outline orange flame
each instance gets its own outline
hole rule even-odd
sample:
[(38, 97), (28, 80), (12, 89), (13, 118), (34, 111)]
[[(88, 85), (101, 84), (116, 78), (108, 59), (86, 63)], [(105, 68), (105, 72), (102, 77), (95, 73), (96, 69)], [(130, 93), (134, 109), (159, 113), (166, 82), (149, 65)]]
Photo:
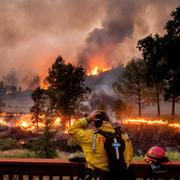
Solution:
[[(20, 116), (16, 123), (16, 127), (19, 127), (24, 130), (29, 131), (35, 131), (36, 129), (36, 124), (32, 123), (32, 115), (30, 114), (24, 114)], [(44, 127), (44, 124), (39, 122), (38, 124), (40, 128)]]
[(180, 130), (180, 123), (168, 123), (168, 121), (164, 121), (160, 119), (156, 120), (151, 120), (140, 118), (142, 119), (127, 119), (123, 122), (126, 124), (140, 124), (155, 125), (166, 125), (170, 127), (177, 128), (179, 128)]
[[(22, 115), (16, 123), (16, 126), (22, 128), (23, 130), (34, 131), (36, 130), (36, 124), (34, 123), (32, 123), (32, 115), (30, 114), (25, 114), (27, 115)], [(52, 123), (52, 126), (55, 128), (60, 126), (62, 123), (61, 119), (62, 118), (58, 117), (57, 118), (56, 117)], [(44, 128), (45, 127), (45, 123), (43, 122), (39, 122), (38, 125), (40, 129)], [(42, 118), (44, 117), (45, 118), (43, 115)]]
[(168, 124), (168, 122), (166, 121), (160, 120), (162, 119), (158, 120), (149, 120), (141, 118), (142, 119), (126, 119), (125, 122), (126, 124), (130, 123), (137, 124), (143, 124), (141, 123), (145, 124), (154, 125), (152, 124), (157, 124), (161, 125)]
[(98, 73), (98, 67), (96, 65), (94, 69), (92, 69), (91, 74), (93, 75), (97, 75)]
[(46, 82), (41, 82), (40, 85), (41, 88), (45, 90), (47, 90), (49, 86)]
[(5, 120), (2, 118), (0, 118), (0, 125), (6, 125), (7, 124)]
[[(137, 124), (139, 125), (144, 124), (149, 126), (154, 125), (166, 126), (171, 128), (175, 128), (179, 130), (180, 130), (180, 123), (176, 122), (169, 122), (161, 119), (157, 119), (153, 120), (142, 118), (131, 118), (124, 120), (124, 124)], [(17, 121), (16, 122), (15, 126), (27, 131), (36, 131), (36, 123), (33, 123), (32, 120), (32, 114), (13, 114), (13, 119)], [(0, 125), (13, 126), (12, 124), (8, 123), (9, 122), (5, 120), (8, 116), (8, 114), (4, 113), (0, 113)], [(57, 117), (53, 119), (52, 125), (54, 128), (59, 127), (63, 124), (61, 117)], [(64, 133), (67, 133), (67, 130), (69, 126), (73, 125), (76, 120), (72, 118), (70, 121), (65, 124), (65, 129)], [(45, 125), (44, 122), (39, 122), (38, 125), (40, 129), (44, 128)], [(46, 117), (44, 116), (42, 116), (42, 119)]]
[(60, 117), (58, 117), (54, 120), (53, 125), (53, 126), (57, 127), (61, 125), (62, 123), (62, 121)]
[(103, 72), (110, 70), (112, 68), (101, 68), (97, 66), (95, 66), (91, 71), (91, 72), (86, 75), (97, 75)]
[(66, 128), (67, 129), (63, 132), (66, 134), (68, 133), (68, 128), (73, 125), (76, 120), (77, 119), (71, 119), (70, 122), (65, 124)]
[(180, 128), (180, 124), (176, 123), (172, 123), (168, 125), (171, 127), (178, 128)]

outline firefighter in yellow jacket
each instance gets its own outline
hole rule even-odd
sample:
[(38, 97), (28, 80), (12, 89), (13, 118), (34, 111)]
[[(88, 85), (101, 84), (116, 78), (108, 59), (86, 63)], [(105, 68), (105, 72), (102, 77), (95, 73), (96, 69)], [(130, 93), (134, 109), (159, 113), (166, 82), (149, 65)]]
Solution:
[[(100, 180), (110, 179), (112, 179), (108, 177), (109, 173), (108, 162), (108, 158), (105, 150), (104, 147), (105, 137), (100, 134), (95, 132), (98, 128), (98, 130), (102, 130), (106, 132), (111, 132), (113, 133), (115, 131), (111, 124), (107, 115), (104, 111), (94, 110), (88, 117), (77, 120), (68, 130), (69, 135), (71, 135), (82, 148), (86, 161), (86, 168), (90, 173), (93, 172), (93, 175), (96, 174)], [(95, 129), (86, 129), (86, 128), (90, 122), (91, 123), (92, 121), (94, 124)], [(132, 159), (131, 155), (128, 155), (125, 159), (127, 166), (128, 166), (131, 159)], [(84, 179), (90, 179), (93, 177), (89, 177), (88, 173), (87, 172), (87, 177), (81, 178)], [(126, 139), (127, 138), (125, 134), (124, 134), (122, 138)]]

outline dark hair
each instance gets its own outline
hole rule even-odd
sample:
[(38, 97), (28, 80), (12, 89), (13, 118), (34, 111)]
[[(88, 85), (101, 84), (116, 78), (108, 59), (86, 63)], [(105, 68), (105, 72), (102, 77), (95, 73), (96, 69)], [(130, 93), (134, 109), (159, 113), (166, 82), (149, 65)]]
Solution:
[(96, 117), (94, 118), (99, 119), (103, 121), (109, 121), (109, 118), (106, 112), (102, 111), (103, 112), (99, 112), (96, 116)]
[(97, 128), (102, 126), (104, 120), (105, 121), (109, 121), (109, 118), (107, 114), (105, 113), (107, 112), (100, 112), (95, 116), (94, 125), (95, 123), (95, 127), (97, 127)]

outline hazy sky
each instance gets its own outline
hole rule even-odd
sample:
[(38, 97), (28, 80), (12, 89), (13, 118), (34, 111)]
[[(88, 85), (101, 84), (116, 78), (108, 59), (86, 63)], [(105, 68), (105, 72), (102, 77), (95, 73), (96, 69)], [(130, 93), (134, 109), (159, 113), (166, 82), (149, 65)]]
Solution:
[(75, 64), (81, 64), (88, 68), (97, 63), (104, 67), (115, 66), (121, 63), (127, 62), (131, 57), (140, 55), (136, 47), (138, 40), (151, 33), (164, 33), (163, 29), (165, 24), (170, 17), (170, 12), (176, 8), (179, 4), (179, 0), (92, 0), (0, 0), (0, 76), (3, 76), (13, 69), (17, 72), (19, 81), (28, 76), (34, 74), (44, 74), (59, 54), (66, 60)]

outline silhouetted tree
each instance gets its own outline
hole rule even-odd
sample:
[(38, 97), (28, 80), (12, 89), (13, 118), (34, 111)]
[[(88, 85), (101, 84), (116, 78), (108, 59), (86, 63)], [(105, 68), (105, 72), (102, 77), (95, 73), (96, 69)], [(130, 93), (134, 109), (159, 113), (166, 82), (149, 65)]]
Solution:
[(131, 116), (134, 110), (133, 107), (133, 105), (124, 101), (123, 101), (120, 99), (119, 99), (114, 102), (112, 110), (116, 113), (116, 117), (117, 116), (119, 120), (122, 120), (122, 115), (125, 115), (129, 117)]
[(167, 65), (168, 71), (165, 78), (167, 82), (167, 85), (165, 89), (165, 96), (164, 94), (165, 100), (171, 100), (172, 102), (172, 115), (175, 115), (175, 105), (180, 99), (180, 8), (179, 6), (176, 10), (171, 13), (171, 15), (173, 19), (168, 21), (166, 24), (165, 29), (168, 32), (164, 35), (163, 40), (163, 56), (166, 61)]
[(140, 59), (132, 59), (126, 66), (124, 70), (118, 79), (113, 85), (113, 89), (117, 94), (121, 100), (128, 102), (129, 100), (130, 104), (136, 104), (138, 105), (139, 115), (140, 117), (142, 112), (142, 107), (146, 105), (151, 102), (152, 102), (152, 92), (150, 88), (147, 88), (145, 80), (146, 68), (144, 61), (143, 61)]
[(58, 112), (67, 117), (73, 115), (78, 108), (79, 104), (82, 100), (84, 100), (86, 94), (90, 92), (90, 88), (86, 87), (84, 83), (86, 74), (85, 75), (85, 71), (82, 67), (78, 66), (75, 66), (71, 64), (70, 63), (66, 64), (62, 57), (58, 57), (55, 62), (49, 70), (48, 76), (46, 77), (46, 81), (48, 85), (48, 89), (47, 90), (49, 94), (51, 101), (51, 106), (56, 110), (54, 111)]
[(147, 84), (149, 87), (153, 87), (155, 89), (155, 93), (157, 106), (157, 114), (160, 115), (160, 99), (163, 89), (164, 91), (165, 84), (163, 80), (165, 75), (167, 66), (163, 58), (162, 43), (162, 38), (157, 34), (154, 36), (150, 35), (141, 40), (138, 41), (138, 43), (137, 47), (142, 53), (144, 60), (146, 64), (147, 70), (146, 78)]
[(45, 90), (40, 88), (36, 88), (38, 89), (34, 90), (31, 96), (32, 100), (33, 98), (34, 104), (34, 105), (30, 107), (30, 112), (32, 113), (32, 117), (33, 123), (36, 123), (36, 128), (38, 134), (39, 128), (39, 122), (42, 122), (43, 121), (42, 117), (45, 113), (45, 109), (47, 105), (47, 96)]

